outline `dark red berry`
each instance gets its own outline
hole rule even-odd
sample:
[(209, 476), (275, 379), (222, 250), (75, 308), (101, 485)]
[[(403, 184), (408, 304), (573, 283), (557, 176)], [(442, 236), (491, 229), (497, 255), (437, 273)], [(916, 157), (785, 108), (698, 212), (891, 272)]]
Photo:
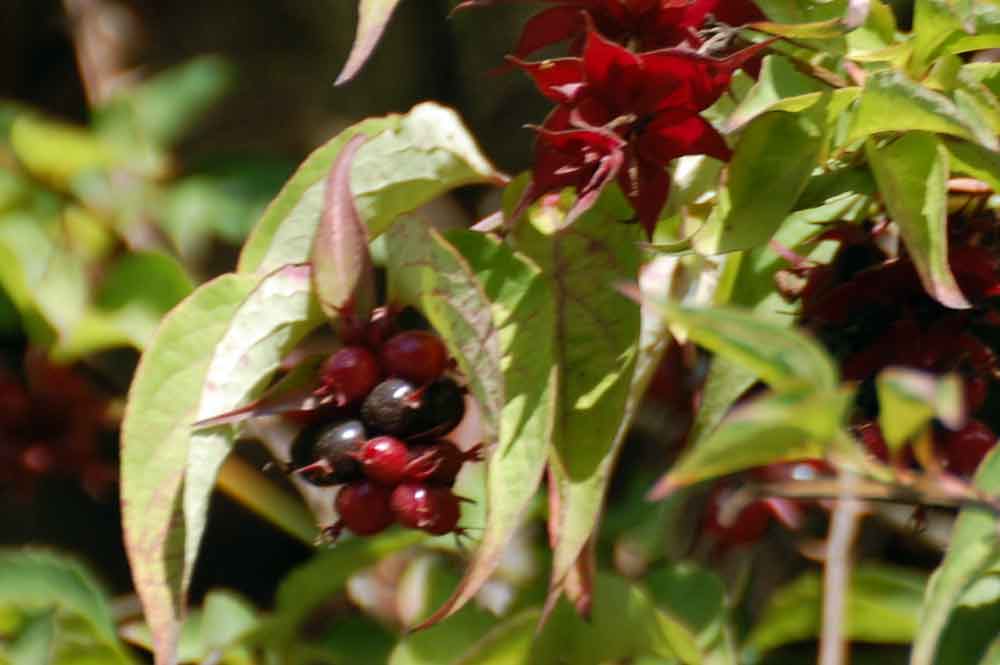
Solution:
[(358, 456), (365, 474), (369, 478), (387, 486), (394, 486), (401, 482), (406, 475), (410, 456), (409, 450), (404, 442), (392, 436), (380, 436), (369, 440), (363, 445)]
[(362, 404), (361, 417), (366, 426), (377, 432), (403, 437), (410, 433), (422, 400), (414, 385), (402, 379), (390, 378), (381, 382), (371, 391)]
[(458, 531), (457, 526), (460, 516), (459, 498), (447, 488), (415, 483), (404, 483), (394, 488), (391, 498), (391, 508), (396, 520), (401, 524), (410, 528), (419, 529), (434, 535), (438, 535)]
[(987, 425), (977, 420), (972, 420), (958, 431), (946, 433), (944, 443), (945, 453), (948, 469), (958, 475), (971, 476), (975, 471), (984, 457), (993, 448), (998, 438)]
[(325, 392), (333, 394), (338, 405), (342, 406), (363, 399), (377, 385), (381, 374), (379, 364), (373, 353), (363, 346), (348, 346), (338, 350), (328, 358), (321, 368), (320, 377)]
[(430, 331), (410, 330), (397, 334), (389, 339), (381, 349), (380, 359), (388, 375), (405, 379), (419, 385), (428, 383), (439, 377), (447, 367), (448, 359), (447, 351), (441, 339)]
[(879, 425), (874, 422), (868, 422), (860, 424), (856, 429), (856, 432), (862, 443), (871, 455), (883, 462), (889, 461), (889, 450)]
[(466, 461), (480, 461), (482, 457), (482, 444), (478, 445), (465, 452), (449, 440), (439, 440), (431, 443), (414, 445), (410, 450), (410, 461), (406, 470), (406, 477), (411, 480), (422, 481), (449, 486), (453, 484), (459, 472)]
[(419, 390), (420, 401), (412, 426), (412, 439), (428, 439), (441, 437), (455, 429), (464, 417), (465, 409), (465, 392), (454, 380), (444, 377)]
[(391, 507), (391, 490), (379, 484), (364, 480), (344, 486), (339, 492), (335, 501), (335, 507), (339, 516), (339, 521), (332, 529), (334, 538), (341, 528), (345, 527), (357, 535), (373, 535), (385, 529), (393, 523), (394, 517)]
[(297, 436), (292, 446), (292, 463), (295, 470), (312, 483), (319, 485), (331, 485), (355, 481), (363, 478), (361, 464), (356, 458), (367, 438), (364, 426), (358, 420), (350, 420), (345, 422), (307, 427)]

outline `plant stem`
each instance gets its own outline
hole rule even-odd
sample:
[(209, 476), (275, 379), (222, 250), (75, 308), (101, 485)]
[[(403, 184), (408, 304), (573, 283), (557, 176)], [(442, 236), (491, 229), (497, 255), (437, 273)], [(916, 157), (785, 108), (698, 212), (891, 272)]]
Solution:
[(844, 631), (846, 600), (850, 584), (851, 552), (857, 536), (858, 528), (864, 509), (863, 505), (855, 496), (855, 487), (859, 479), (853, 472), (844, 472), (838, 478), (839, 496), (833, 512), (827, 547), (823, 581), (822, 633), (820, 639), (819, 665), (842, 665), (846, 664), (847, 642)]

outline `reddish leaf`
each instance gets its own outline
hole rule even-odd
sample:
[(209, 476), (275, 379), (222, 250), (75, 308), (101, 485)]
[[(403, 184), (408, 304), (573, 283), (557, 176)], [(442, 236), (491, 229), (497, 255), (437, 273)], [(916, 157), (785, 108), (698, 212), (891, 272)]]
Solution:
[(360, 0), (359, 9), (359, 20), (355, 40), (346, 64), (336, 80), (334, 85), (340, 85), (353, 79), (368, 59), (376, 46), (399, 0)]

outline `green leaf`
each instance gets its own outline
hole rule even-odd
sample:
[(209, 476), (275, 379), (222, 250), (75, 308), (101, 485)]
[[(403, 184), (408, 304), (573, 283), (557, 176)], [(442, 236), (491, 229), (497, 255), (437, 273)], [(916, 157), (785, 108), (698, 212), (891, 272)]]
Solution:
[(340, 85), (349, 81), (355, 77), (370, 56), (384, 31), (399, 0), (360, 0), (358, 10), (359, 18), (356, 37), (346, 63), (336, 80), (335, 85)]
[(175, 651), (182, 605), (181, 582), (184, 558), (184, 522), (181, 489), (188, 458), (190, 430), (208, 366), (233, 314), (258, 282), (253, 276), (226, 275), (200, 287), (165, 318), (153, 341), (143, 355), (131, 387), (122, 428), (121, 487), (124, 538), (134, 581), (153, 634), (159, 662), (169, 663)]
[(834, 391), (839, 383), (838, 371), (832, 360), (822, 347), (804, 333), (791, 330), (785, 326), (766, 319), (747, 310), (727, 307), (705, 308), (690, 308), (667, 302), (657, 302), (660, 312), (669, 322), (699, 344), (721, 356), (728, 357), (749, 369), (776, 390), (790, 390), (810, 387), (823, 391)]
[[(399, 642), (388, 660), (388, 665), (442, 665), (455, 662), (462, 654), (476, 643), (495, 623), (495, 618), (477, 605), (467, 605), (453, 616), (426, 629), (410, 633)], [(427, 554), (412, 562), (402, 576), (398, 585), (396, 602), (406, 626), (426, 625), (425, 620), (429, 613), (444, 602), (457, 582), (457, 577), (446, 560), (439, 555)]]
[(95, 122), (100, 131), (114, 135), (129, 136), (149, 140), (158, 145), (167, 146), (182, 138), (225, 94), (234, 85), (235, 69), (219, 56), (201, 56), (154, 75), (138, 85), (125, 88), (95, 112)]
[(530, 663), (534, 665), (557, 665), (563, 663), (578, 665), (594, 665), (631, 659), (643, 656), (655, 656), (667, 660), (678, 658), (685, 663), (702, 663), (696, 642), (688, 630), (674, 619), (656, 608), (648, 594), (620, 577), (603, 573), (597, 576), (594, 592), (593, 611), (589, 621), (583, 620), (566, 601), (560, 601), (542, 630), (533, 648)]
[(809, 23), (791, 24), (768, 22), (760, 22), (752, 23), (748, 27), (758, 31), (793, 39), (831, 39), (843, 36), (847, 29), (842, 19), (831, 19), (829, 20)]
[(657, 484), (651, 493), (652, 499), (661, 498), (678, 488), (696, 482), (772, 463), (799, 459), (823, 457), (828, 443), (834, 438), (845, 418), (854, 397), (850, 390), (822, 391), (796, 391), (766, 395), (738, 407), (710, 434), (701, 439)]
[(680, 563), (649, 572), (644, 581), (654, 602), (660, 610), (672, 617), (689, 631), (692, 639), (696, 644), (704, 662), (714, 665), (735, 665), (738, 661), (732, 640), (726, 589), (722, 580), (713, 573), (689, 563)]
[(926, 291), (945, 306), (956, 308), (968, 308), (969, 304), (961, 292), (948, 263), (947, 216), (947, 180), (949, 172), (948, 153), (935, 136), (922, 132), (909, 132), (886, 146), (878, 147), (872, 140), (866, 141), (866, 153), (881, 194), (891, 219), (898, 225), (905, 245), (914, 263)]
[(641, 325), (640, 310), (614, 289), (622, 281), (635, 282), (639, 274), (638, 228), (621, 224), (612, 194), (605, 196), (569, 228), (559, 231), (563, 214), (554, 208), (537, 208), (517, 226), (517, 247), (538, 264), (555, 298), (555, 321), (551, 336), (558, 391), (550, 457), (562, 475), (560, 513), (557, 518), (559, 536), (553, 566), (553, 586), (562, 584), (596, 525), (613, 462), (632, 414), (630, 398), (635, 395), (634, 379)]
[(389, 555), (417, 544), (426, 537), (420, 532), (393, 529), (378, 536), (343, 540), (334, 547), (321, 550), (309, 561), (287, 575), (277, 590), (274, 613), (263, 619), (260, 626), (249, 638), (253, 643), (270, 645), (280, 653), (290, 654), (301, 639), (299, 632), (305, 622), (317, 608), (343, 590), (349, 578), (364, 568), (370, 567)]
[[(323, 323), (324, 319), (311, 287), (311, 269), (306, 265), (285, 267), (264, 278), (228, 318), (228, 327), (216, 345), (206, 372), (194, 420), (201, 420), (231, 411), (254, 400), (264, 389), (286, 355), (310, 332)], [(227, 424), (191, 432), (183, 494), (185, 552), (182, 597), (189, 583), (207, 520), (209, 503), (219, 469), (231, 450), (237, 435), (237, 427)]]
[[(919, 632), (918, 613), (926, 582), (924, 574), (918, 571), (872, 564), (862, 564), (852, 570), (850, 588), (847, 594), (845, 633), (849, 639), (874, 643), (909, 643)], [(822, 606), (822, 580), (819, 572), (810, 571), (775, 592), (771, 597), (747, 641), (748, 649), (760, 652), (766, 652), (786, 644), (815, 638), (820, 634)]]
[(507, 619), (485, 635), (454, 663), (457, 665), (523, 665), (528, 662), (542, 613), (536, 609), (528, 609)]
[(329, 319), (334, 320), (345, 314), (364, 322), (375, 304), (375, 277), (366, 229), (357, 212), (350, 187), (350, 172), (354, 157), (366, 139), (359, 134), (349, 142), (338, 156), (326, 182), (325, 201), (320, 223), (312, 245), (311, 262), (313, 269), (313, 282), (321, 307)]
[[(756, 118), (743, 132), (735, 150), (726, 184), (720, 191), (718, 204), (713, 210), (705, 226), (693, 239), (700, 253), (713, 254), (755, 247), (769, 240), (789, 213), (804, 190), (824, 148), (826, 136), (826, 99), (809, 110), (799, 113), (772, 112)], [(775, 150), (773, 136), (782, 136), (781, 149)]]
[(111, 146), (89, 131), (74, 126), (45, 119), (31, 113), (25, 113), (16, 118), (11, 128), (10, 141), (14, 153), (29, 172), (61, 189), (67, 188), (73, 179), (86, 172), (107, 168), (116, 162), (115, 150)]
[(996, 191), (1000, 191), (1000, 153), (986, 149), (978, 145), (962, 141), (946, 141), (944, 144), (948, 151), (951, 168), (953, 172), (963, 173), (969, 176), (980, 179), (985, 182)]
[(346, 130), (307, 158), (269, 207), (245, 245), (239, 263), (239, 272), (269, 273), (285, 264), (306, 262), (322, 214), (325, 179), (340, 151), (355, 134), (361, 133), (374, 138), (366, 143), (354, 159), (351, 174), (351, 189), (355, 196), (355, 205), (373, 240), (386, 230), (399, 215), (413, 210), (450, 189), (468, 184), (496, 182), (500, 176), (482, 154), (455, 112), (433, 103), (422, 103), (406, 114), (367, 120)]
[(54, 613), (50, 611), (45, 611), (27, 619), (22, 630), (10, 644), (9, 653), (13, 663), (20, 665), (51, 665), (55, 649), (56, 633), (56, 619)]
[(936, 417), (952, 430), (963, 425), (965, 413), (962, 382), (956, 374), (940, 378), (926, 373), (906, 368), (889, 368), (879, 373), (876, 382), (879, 405), (879, 424), (890, 450), (898, 451), (913, 437), (920, 433)]
[[(24, 549), (16, 550), (0, 550), (0, 605), (11, 605), (24, 610), (56, 610), (65, 615), (81, 619), (98, 642), (108, 649), (108, 654), (118, 663), (131, 663), (132, 659), (118, 639), (109, 600), (105, 592), (88, 570), (68, 557), (42, 550)], [(42, 643), (41, 635), (36, 635), (29, 640), (34, 644)], [(52, 630), (50, 627), (45, 644), (51, 643)]]
[[(498, 413), (499, 442), (487, 459), (487, 514), (484, 532), (464, 578), (452, 596), (429, 621), (437, 621), (456, 611), (470, 599), (495, 570), (514, 532), (521, 524), (523, 515), (536, 493), (545, 466), (555, 418), (556, 372), (553, 361), (553, 332), (555, 328), (555, 303), (550, 283), (543, 279), (538, 269), (507, 246), (486, 235), (465, 231), (454, 231), (445, 236), (473, 272), (479, 287), (470, 290), (467, 297), (474, 297), (480, 288), (485, 292), (499, 341), (503, 379), (502, 394), (506, 396)], [(397, 237), (408, 224), (395, 225), (390, 237)]]
[(914, 44), (912, 70), (919, 75), (924, 71), (942, 50), (948, 40), (954, 38), (956, 34), (963, 31), (961, 23), (950, 7), (948, 0), (917, 0), (914, 4), (914, 21), (912, 37)]
[(994, 149), (998, 147), (996, 136), (983, 130), (950, 99), (913, 81), (900, 72), (891, 69), (870, 74), (867, 78), (846, 141), (850, 142), (883, 132), (899, 132), (922, 131), (947, 134), (977, 142), (987, 148)]
[[(919, 618), (920, 631), (916, 635), (912, 652), (911, 665), (932, 665), (937, 662), (938, 642), (963, 594), (996, 560), (1000, 550), (996, 517), (978, 508), (968, 507), (962, 509), (955, 524), (944, 560), (932, 576), (925, 595)], [(995, 447), (979, 467), (975, 479), (975, 485), (979, 490), (993, 494), (1000, 492), (1000, 447)]]
[(416, 219), (408, 219), (393, 226), (387, 238), (390, 301), (413, 305), (421, 310), (449, 347), (480, 406), (484, 437), (489, 444), (496, 441), (501, 410), (505, 404), (504, 381), (502, 374), (501, 345), (493, 319), (490, 301), (480, 280), (457, 250), (427, 223)]
[(829, 89), (814, 78), (801, 73), (790, 59), (783, 56), (771, 54), (765, 57), (757, 82), (740, 102), (727, 120), (727, 131), (734, 131), (745, 125), (758, 116), (772, 109), (774, 105), (784, 100), (810, 96), (814, 104), (819, 98), (818, 93)]

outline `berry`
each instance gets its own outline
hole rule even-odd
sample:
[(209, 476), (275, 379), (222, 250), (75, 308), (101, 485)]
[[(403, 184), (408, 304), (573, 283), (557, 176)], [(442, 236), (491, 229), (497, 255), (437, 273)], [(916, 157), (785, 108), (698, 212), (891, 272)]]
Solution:
[(358, 455), (365, 475), (369, 478), (387, 486), (394, 486), (403, 480), (406, 475), (410, 456), (406, 444), (397, 438), (389, 436), (380, 436), (369, 440), (363, 445)]
[(461, 422), (465, 412), (465, 404), (464, 391), (456, 382), (449, 378), (441, 378), (421, 390), (419, 408), (415, 415), (412, 428), (413, 438), (427, 439), (440, 437), (452, 431)]
[(327, 533), (335, 540), (344, 526), (357, 535), (373, 535), (385, 529), (393, 523), (394, 517), (390, 506), (391, 494), (388, 488), (366, 480), (345, 485), (339, 492), (335, 501), (335, 507), (340, 518), (333, 526), (326, 529)]
[(362, 404), (361, 415), (363, 422), (374, 431), (385, 433), (395, 436), (406, 436), (411, 430), (421, 401), (415, 387), (403, 379), (391, 378), (381, 382), (371, 391)]
[(948, 469), (958, 475), (971, 476), (975, 471), (984, 457), (995, 445), (997, 438), (990, 428), (980, 421), (971, 419), (964, 427), (957, 431), (948, 433), (945, 438), (944, 445)]
[(363, 424), (355, 419), (331, 425), (327, 424), (307, 427), (298, 435), (292, 445), (292, 462), (297, 472), (313, 483), (319, 485), (331, 485), (355, 481), (363, 477), (361, 466), (356, 457), (367, 437)]
[(482, 444), (475, 446), (466, 452), (461, 450), (452, 442), (445, 440), (439, 440), (431, 443), (416, 445), (410, 451), (410, 461), (406, 470), (406, 477), (412, 480), (421, 481), (450, 486), (453, 484), (465, 461), (482, 461)]
[(882, 462), (887, 462), (889, 459), (889, 450), (879, 425), (875, 422), (872, 421), (860, 424), (855, 431), (868, 452)]
[(367, 348), (359, 346), (348, 346), (340, 349), (330, 356), (321, 368), (320, 375), (323, 386), (322, 391), (334, 394), (337, 405), (342, 406), (362, 399), (375, 387), (380, 377), (380, 369), (377, 359)]
[(390, 505), (396, 520), (401, 524), (410, 528), (419, 529), (434, 535), (442, 535), (446, 533), (459, 531), (457, 526), (460, 516), (459, 498), (452, 493), (449, 488), (430, 486), (418, 483), (405, 483), (396, 487), (392, 493)]
[(386, 342), (381, 351), (380, 359), (388, 374), (405, 379), (419, 385), (427, 384), (440, 376), (448, 365), (448, 356), (445, 346), (439, 337), (431, 332), (419, 330), (410, 330), (395, 335)]

